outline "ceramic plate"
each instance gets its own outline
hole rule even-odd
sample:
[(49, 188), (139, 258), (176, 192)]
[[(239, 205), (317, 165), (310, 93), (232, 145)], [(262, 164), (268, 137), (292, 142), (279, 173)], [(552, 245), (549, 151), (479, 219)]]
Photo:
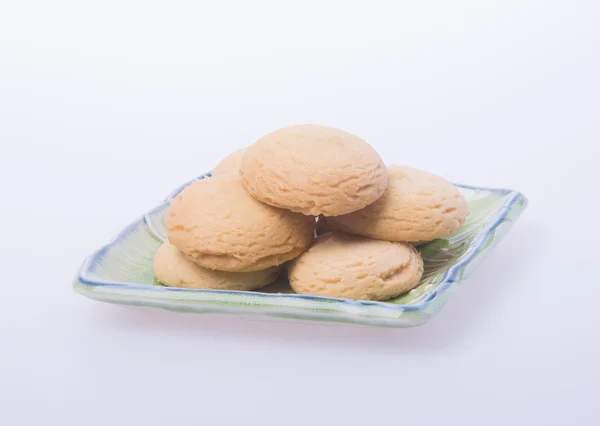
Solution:
[[(466, 222), (455, 234), (443, 239), (436, 240), (419, 247), (424, 260), (425, 270), (420, 285), (406, 294), (385, 302), (360, 301), (294, 294), (285, 277), (258, 292), (211, 290), (195, 290), (163, 287), (153, 277), (152, 258), (166, 236), (164, 218), (172, 199), (193, 180), (176, 190), (159, 205), (123, 230), (114, 240), (91, 255), (83, 264), (74, 283), (74, 289), (81, 294), (100, 301), (130, 305), (157, 307), (176, 311), (202, 313), (229, 313), (243, 316), (250, 314), (279, 318), (350, 323), (379, 326), (404, 327), (422, 324), (439, 311), (452, 291), (460, 285), (499, 240), (506, 234), (527, 205), (527, 199), (519, 192), (503, 189), (489, 189), (463, 185), (456, 185), (470, 203), (471, 213)], [(209, 177), (209, 173), (197, 179)]]

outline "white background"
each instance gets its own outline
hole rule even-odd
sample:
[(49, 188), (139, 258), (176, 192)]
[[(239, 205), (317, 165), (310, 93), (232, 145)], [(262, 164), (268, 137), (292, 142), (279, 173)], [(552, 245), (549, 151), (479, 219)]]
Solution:
[[(260, 425), (326, 424), (591, 425), (600, 422), (598, 231), (600, 135), (600, 4), (596, 1), (392, 1), (382, 2), (272, 1), (0, 1), (0, 267), (0, 425), (64, 424), (101, 425), (231, 424)], [(317, 123), (346, 129), (368, 140), (388, 163), (408, 164), (435, 172), (459, 183), (519, 189), (531, 199), (529, 208), (510, 233), (433, 320), (421, 327), (403, 330), (257, 322), (119, 307), (88, 300), (72, 292), (71, 283), (82, 260), (179, 184), (211, 168), (221, 157), (276, 128), (297, 123)]]

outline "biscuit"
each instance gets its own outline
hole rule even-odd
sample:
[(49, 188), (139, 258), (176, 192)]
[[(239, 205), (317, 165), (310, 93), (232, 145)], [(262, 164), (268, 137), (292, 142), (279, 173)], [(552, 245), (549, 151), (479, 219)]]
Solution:
[(332, 297), (367, 300), (385, 300), (395, 297), (416, 287), (423, 273), (423, 261), (417, 250), (411, 244), (378, 240), (336, 232), (320, 235), (309, 250), (292, 262), (289, 268), (289, 279), (291, 287), (296, 293)]
[(214, 168), (212, 172), (212, 176), (219, 176), (223, 175), (232, 174), (237, 176), (239, 173), (239, 171), (241, 160), (245, 153), (247, 149), (246, 147), (233, 152), (220, 161)]
[(469, 205), (461, 193), (453, 185), (443, 178), (427, 172), (404, 166), (388, 166), (389, 181), (387, 189), (381, 198), (374, 203), (359, 211), (346, 215), (329, 218), (324, 226), (329, 230), (335, 230), (382, 240), (414, 242), (424, 242), (447, 236), (457, 231), (464, 222), (469, 213)]
[(383, 193), (387, 184), (387, 171), (383, 162), (377, 153), (368, 143), (356, 136), (337, 129), (315, 125), (297, 125), (277, 130), (263, 137), (249, 147), (242, 160), (240, 171), (245, 187), (252, 196), (265, 203), (308, 215), (319, 215), (334, 216), (349, 213), (360, 209), (376, 201)]
[(269, 284), (276, 280), (279, 271), (279, 267), (272, 267), (265, 270), (252, 272), (233, 272), (215, 271), (199, 266), (189, 259), (174, 246), (167, 241), (161, 245), (154, 257), (153, 265), (156, 278), (165, 285), (175, 287), (198, 289), (241, 290), (245, 291), (259, 288)]
[(173, 201), (166, 218), (167, 235), (170, 242), (195, 262), (201, 266), (211, 269), (235, 272), (242, 271), (256, 271), (279, 265), (298, 256), (310, 246), (314, 235), (315, 221), (312, 217), (273, 207), (259, 202), (249, 195), (242, 185), (240, 178), (228, 175), (215, 177), (194, 182), (181, 192)]

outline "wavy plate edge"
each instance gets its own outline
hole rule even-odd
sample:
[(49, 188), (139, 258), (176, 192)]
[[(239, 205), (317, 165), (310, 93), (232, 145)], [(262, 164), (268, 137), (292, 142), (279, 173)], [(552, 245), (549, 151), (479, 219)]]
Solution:
[[(76, 292), (94, 300), (125, 305), (154, 307), (181, 312), (234, 314), (238, 316), (255, 315), (284, 319), (334, 322), (387, 327), (411, 327), (424, 323), (442, 308), (449, 296), (470, 275), (469, 267), (482, 261), (511, 228), (527, 206), (528, 200), (521, 192), (505, 189), (495, 189), (457, 184), (455, 186), (473, 190), (493, 192), (507, 197), (496, 213), (495, 217), (482, 229), (477, 238), (461, 260), (446, 271), (441, 282), (417, 304), (394, 304), (383, 302), (350, 300), (307, 295), (215, 290), (193, 290), (152, 286), (151, 285), (97, 280), (90, 276), (91, 268), (106, 251), (124, 239), (141, 224), (158, 239), (148, 218), (151, 214), (163, 208), (182, 190), (193, 181), (211, 176), (210, 172), (185, 183), (173, 191), (161, 203), (127, 226), (105, 245), (96, 251), (84, 261), (72, 285)], [(494, 233), (503, 225), (504, 231), (500, 236)]]

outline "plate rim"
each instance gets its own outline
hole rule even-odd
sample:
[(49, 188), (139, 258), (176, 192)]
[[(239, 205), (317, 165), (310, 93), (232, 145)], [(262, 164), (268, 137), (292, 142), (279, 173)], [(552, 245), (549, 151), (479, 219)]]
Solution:
[[(447, 270), (436, 287), (424, 295), (422, 300), (413, 304), (398, 304), (381, 301), (368, 301), (299, 294), (273, 293), (264, 293), (257, 291), (222, 290), (204, 289), (190, 289), (154, 286), (145, 284), (100, 280), (89, 277), (90, 267), (97, 263), (110, 248), (127, 238), (129, 234), (143, 224), (157, 240), (162, 240), (153, 229), (149, 219), (150, 215), (168, 206), (174, 197), (193, 182), (210, 177), (213, 173), (209, 172), (188, 181), (169, 193), (160, 204), (151, 209), (123, 228), (107, 243), (88, 256), (80, 267), (73, 285), (76, 292), (95, 299), (98, 292), (107, 291), (113, 295), (127, 296), (117, 290), (129, 289), (141, 291), (155, 296), (160, 300), (167, 301), (160, 295), (181, 293), (207, 296), (202, 302), (220, 303), (223, 308), (236, 309), (228, 303), (236, 304), (242, 301), (227, 301), (222, 298), (229, 296), (236, 298), (248, 295), (267, 300), (278, 300), (283, 303), (273, 305), (278, 307), (305, 310), (306, 308), (288, 303), (293, 300), (330, 302), (331, 306), (326, 307), (333, 312), (320, 312), (325, 315), (339, 312), (347, 314), (352, 313), (358, 318), (373, 318), (374, 312), (360, 312), (361, 308), (377, 308), (378, 313), (374, 318), (393, 319), (388, 315), (394, 313), (400, 315), (405, 312), (414, 315), (426, 315), (428, 310), (445, 296), (448, 290), (465, 279), (457, 279), (457, 274), (482, 254), (482, 250), (491, 235), (512, 213), (516, 204), (521, 202), (521, 208), (517, 217), (525, 210), (529, 200), (519, 191), (501, 188), (490, 188), (461, 184), (453, 184), (458, 187), (476, 191), (492, 192), (507, 197), (503, 204), (499, 206), (486, 226), (479, 231), (477, 237), (463, 258)], [(265, 306), (251, 301), (244, 301), (244, 308), (261, 309)], [(347, 311), (349, 307), (353, 307), (352, 312)], [(315, 314), (320, 313), (315, 311), (310, 313)]]

